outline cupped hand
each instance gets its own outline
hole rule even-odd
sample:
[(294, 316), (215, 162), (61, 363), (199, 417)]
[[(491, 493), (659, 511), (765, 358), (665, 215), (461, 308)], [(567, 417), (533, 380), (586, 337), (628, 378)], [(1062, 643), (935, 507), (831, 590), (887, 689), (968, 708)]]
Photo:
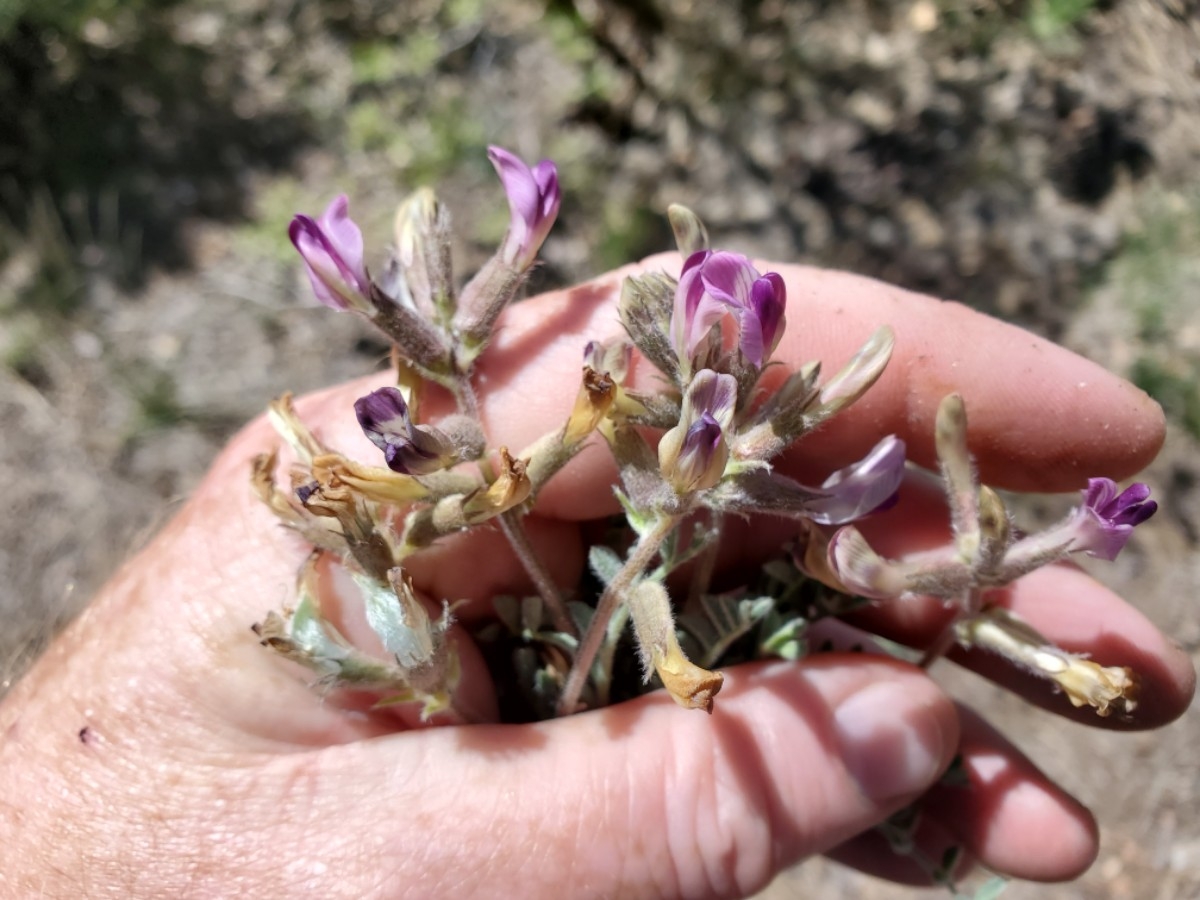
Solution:
[[(956, 842), (988, 866), (1019, 877), (1054, 880), (1080, 873), (1097, 851), (1090, 815), (976, 715), (956, 708), (920, 670), (880, 656), (832, 652), (797, 663), (763, 663), (731, 668), (712, 718), (682, 710), (660, 692), (614, 707), (541, 724), (409, 728), (413, 716), (369, 709), (363, 698), (313, 693), (305, 673), (263, 651), (249, 625), (292, 598), (296, 570), (309, 551), (249, 495), (248, 460), (277, 441), (261, 419), (233, 439), (184, 510), (116, 576), (0, 705), (0, 893), (7, 895), (165, 896), (733, 896), (755, 892), (785, 866), (824, 851), (875, 873), (907, 881), (914, 873), (866, 830), (924, 794), (929, 849)], [(880, 323), (896, 329), (894, 361), (866, 398), (787, 455), (783, 469), (818, 478), (896, 432), (918, 464), (932, 465), (933, 414), (944, 393), (963, 393), (970, 413), (970, 441), (985, 483), (1042, 491), (1078, 489), (1088, 476), (1128, 477), (1152, 459), (1164, 435), (1159, 409), (1135, 388), (1060, 348), (966, 309), (846, 274), (772, 265), (788, 281), (790, 329), (775, 357), (792, 366), (817, 357), (836, 369)], [(491, 442), (518, 450), (564, 420), (577, 385), (583, 342), (619, 333), (614, 299), (626, 269), (572, 290), (535, 298), (510, 309), (476, 379)], [(1061, 646), (1139, 670), (1146, 698), (1128, 726), (1154, 728), (1183, 712), (1195, 684), (1189, 661), (1138, 612), (1072, 568), (1043, 569), (1006, 593), (1005, 602)], [(548, 485), (528, 523), (531, 539), (562, 585), (574, 585), (586, 558), (581, 529), (614, 509), (607, 450), (589, 447)], [(492, 595), (528, 589), (500, 534), (482, 529), (452, 538), (411, 561), (413, 581), (428, 597), (466, 600), (464, 621), (486, 616)], [(889, 552), (918, 547), (945, 535), (934, 494), (918, 482), (905, 489), (899, 506), (863, 526)], [(352, 401), (387, 378), (380, 376), (301, 400), (298, 411), (327, 443), (371, 461), (376, 457), (354, 423)], [(873, 608), (854, 625), (919, 645), (931, 640), (945, 613), (938, 604), (916, 601)], [(758, 521), (733, 529), (720, 557), (725, 571), (762, 561), (791, 535), (785, 524)], [(458, 700), (484, 720), (495, 713), (493, 690), (465, 632), (457, 632), (465, 672)], [(990, 660), (964, 655), (961, 660), (1061, 711), (1071, 707)], [(352, 636), (367, 631), (348, 605), (339, 611), (334, 577), (326, 606)], [(958, 754), (971, 789), (933, 785)], [(652, 388), (656, 375), (643, 363), (633, 373), (634, 384)], [(641, 265), (674, 269), (679, 261), (665, 256)]]

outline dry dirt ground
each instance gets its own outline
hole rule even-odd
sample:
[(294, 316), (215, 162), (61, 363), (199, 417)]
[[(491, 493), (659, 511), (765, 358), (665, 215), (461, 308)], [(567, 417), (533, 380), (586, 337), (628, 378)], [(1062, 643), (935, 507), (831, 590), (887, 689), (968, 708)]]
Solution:
[[(306, 391), (376, 368), (384, 349), (352, 321), (315, 307), (282, 233), (293, 210), (315, 211), (336, 190), (348, 191), (372, 241), (385, 243), (391, 208), (407, 188), (434, 177), (465, 228), (458, 247), (463, 272), (480, 260), (505, 223), (481, 150), (490, 141), (559, 160), (567, 195), (540, 284), (561, 284), (669, 244), (660, 211), (676, 200), (698, 209), (721, 244), (753, 254), (849, 268), (1006, 315), (1122, 373), (1157, 374), (1179, 410), (1167, 449), (1146, 475), (1164, 506), (1117, 563), (1096, 571), (1200, 659), (1200, 458), (1188, 418), (1200, 349), (1194, 297), (1200, 282), (1200, 27), (1188, 2), (1080, 3), (1079, 20), (1046, 18), (1058, 4), (944, 2), (578, 2), (289, 4), (264, 0), (248, 4), (183, 3), (142, 22), (94, 20), (4, 59), (44, 74), (70, 62), (121, 71), (122, 54), (150, 34), (197, 68), (170, 72), (174, 93), (137, 81), (106, 94), (130, 142), (114, 147), (109, 176), (64, 187), (53, 172), (9, 167), (0, 286), (0, 477), (10, 501), (0, 532), (0, 680), (15, 678), (42, 643), (181, 502), (228, 435), (283, 389)], [(945, 672), (955, 691), (979, 705), (1048, 771), (1094, 808), (1103, 828), (1102, 858), (1076, 885), (1011, 887), (1006, 896), (1022, 898), (1200, 898), (1200, 718), (1193, 714), (1159, 733), (1120, 736), (1062, 723), (980, 682)], [(816, 860), (779, 879), (766, 896), (895, 898), (909, 893)], [(1034, 518), (1062, 505), (1057, 499), (1030, 498), (1020, 514)], [(202, 172), (182, 146), (218, 162)]]

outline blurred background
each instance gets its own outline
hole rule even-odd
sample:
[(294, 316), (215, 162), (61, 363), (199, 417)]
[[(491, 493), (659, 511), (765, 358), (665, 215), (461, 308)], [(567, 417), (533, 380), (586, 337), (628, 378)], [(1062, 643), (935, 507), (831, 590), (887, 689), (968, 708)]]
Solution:
[[(1200, 5), (1194, 0), (743, 0), (724, 3), (678, 0), (0, 0), (0, 479), (9, 501), (0, 523), (0, 680), (5, 687), (116, 566), (168, 517), (229, 435), (283, 389), (306, 391), (377, 368), (387, 348), (353, 320), (316, 307), (285, 232), (294, 211), (319, 212), (335, 192), (347, 192), (370, 249), (387, 245), (394, 206), (413, 187), (433, 183), (456, 216), (458, 271), (468, 275), (503, 235), (508, 211), (483, 149), (491, 142), (559, 163), (565, 201), (533, 287), (559, 286), (671, 245), (665, 206), (678, 201), (697, 209), (720, 245), (747, 253), (841, 267), (967, 303), (1048, 336), (1132, 379), (1166, 406), (1172, 427), (1167, 449), (1148, 474), (1163, 507), (1118, 561), (1096, 572), (1200, 657), (1200, 441)], [(1049, 772), (1096, 809), (1103, 828), (1103, 857), (1079, 884), (1060, 887), (1011, 886), (1006, 897), (1200, 898), (1200, 723), (1195, 715), (1151, 735), (1113, 735), (1057, 721), (965, 676), (945, 672), (956, 693), (980, 703)], [(910, 894), (817, 861), (780, 878), (770, 897), (896, 897)], [(1018, 514), (1029, 523), (1062, 511), (1063, 498), (1028, 498)]]

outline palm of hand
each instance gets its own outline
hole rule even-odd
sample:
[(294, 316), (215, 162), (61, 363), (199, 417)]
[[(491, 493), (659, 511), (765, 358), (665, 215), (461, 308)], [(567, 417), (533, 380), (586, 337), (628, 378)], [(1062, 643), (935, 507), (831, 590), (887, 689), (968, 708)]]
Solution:
[[(974, 789), (933, 788), (921, 839), (932, 851), (956, 841), (991, 867), (1025, 878), (1068, 878), (1095, 855), (1092, 818), (976, 716), (956, 709), (921, 673), (891, 660), (833, 653), (796, 664), (759, 664), (733, 669), (714, 718), (684, 713), (660, 695), (542, 725), (411, 729), (415, 717), (315, 695), (295, 672), (260, 650), (248, 626), (286, 598), (304, 546), (282, 533), (246, 489), (246, 461), (273, 441), (261, 420), (234, 439), (183, 512), (112, 583), (0, 707), (0, 796), (31, 800), (0, 818), (0, 834), (20, 865), (4, 868), (0, 883), (55, 892), (87, 882), (93, 895), (160, 895), (301, 892), (354, 896), (508, 893), (723, 896), (753, 892), (795, 859), (828, 850), (853, 864), (903, 881), (914, 874), (864, 831), (923, 792), (960, 752)], [(1070, 354), (975, 314), (857, 278), (781, 267), (813, 319), (777, 352), (780, 358), (840, 360), (879, 319), (897, 323), (898, 354), (884, 380), (852, 412), (802, 447), (796, 470), (829, 468), (892, 430), (907, 439), (915, 461), (931, 464), (931, 415), (942, 392), (959, 388), (972, 402), (983, 480), (1018, 489), (1070, 489), (1089, 474), (1128, 475), (1151, 458), (1161, 440), (1161, 418), (1151, 403), (1130, 387)], [(562, 418), (584, 340), (616, 330), (607, 301), (619, 280), (610, 279), (515, 307), (479, 375), (487, 426), (501, 441), (520, 446)], [(1189, 663), (1138, 613), (1072, 568), (1039, 571), (1009, 592), (1006, 602), (1063, 646), (1114, 656), (1138, 669), (1145, 687), (1136, 727), (1161, 725), (1185, 709), (1193, 684)], [(585, 561), (580, 527), (612, 509), (610, 464), (600, 452), (584, 454), (547, 487), (530, 522), (531, 536), (563, 584), (574, 584)], [(414, 562), (415, 585), (431, 597), (469, 598), (465, 620), (485, 615), (491, 595), (523, 588), (521, 571), (496, 533), (476, 531), (449, 541)], [(936, 541), (944, 528), (928, 487), (915, 484), (896, 508), (869, 525), (885, 550)], [(854, 624), (919, 646), (931, 639), (943, 614), (937, 604), (916, 602), (871, 610)], [(349, 410), (362, 385), (339, 388), (301, 403), (301, 414), (335, 447), (363, 447)], [(724, 568), (762, 559), (788, 535), (780, 527), (754, 522), (723, 549)], [(456, 633), (465, 668), (460, 698), (484, 719), (495, 713), (493, 689), (467, 637)], [(1064, 705), (990, 660), (966, 657), (967, 663), (1060, 709)], [(349, 609), (332, 615), (351, 639), (367, 642), (369, 633)], [(1124, 443), (1098, 443), (1085, 428), (1103, 417)], [(1093, 388), (1082, 400), (1072, 388), (1082, 380)]]

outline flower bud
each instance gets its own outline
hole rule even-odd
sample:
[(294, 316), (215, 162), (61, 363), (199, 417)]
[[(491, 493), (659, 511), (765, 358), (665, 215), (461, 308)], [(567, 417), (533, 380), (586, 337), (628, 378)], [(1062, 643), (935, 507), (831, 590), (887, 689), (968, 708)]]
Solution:
[(332, 201), (318, 220), (302, 214), (295, 215), (289, 227), (289, 237), (301, 256), (317, 299), (325, 305), (338, 310), (353, 309), (370, 314), (374, 306), (370, 301), (371, 285), (365, 268), (363, 240), (360, 228), (348, 217), (348, 198), (340, 194)]
[(681, 361), (671, 339), (671, 322), (676, 282), (662, 272), (650, 272), (637, 276), (630, 276), (623, 281), (619, 301), (620, 320), (627, 334), (645, 358), (676, 384), (681, 386)]
[(690, 209), (679, 204), (670, 204), (667, 213), (679, 252), (686, 258), (698, 252), (706, 251), (709, 247), (708, 234), (700, 218)]
[(973, 562), (979, 550), (980, 536), (978, 483), (967, 441), (967, 413), (962, 397), (955, 392), (943, 398), (938, 407), (935, 422), (935, 443), (951, 511), (952, 524), (959, 554), (964, 561)]
[(816, 422), (823, 421), (857, 401), (881, 376), (889, 361), (894, 347), (894, 333), (890, 326), (885, 325), (877, 329), (855, 354), (847, 364), (820, 388), (816, 408), (810, 412)]
[(438, 314), (445, 320), (449, 319), (455, 303), (451, 258), (449, 215), (432, 190), (423, 188), (414, 193), (398, 208), (395, 219), (396, 251), (407, 291), (416, 309), (427, 316)]
[(705, 369), (696, 375), (685, 394), (679, 424), (663, 435), (658, 448), (660, 471), (676, 492), (681, 495), (713, 488), (723, 476), (729, 459), (729, 447), (724, 434), (731, 425), (737, 397), (737, 384), (732, 376)]
[(512, 267), (523, 270), (531, 265), (556, 219), (561, 201), (561, 194), (556, 167), (550, 160), (542, 160), (532, 168), (526, 165), (516, 156), (503, 148), (493, 146), (488, 148), (488, 156), (500, 178), (507, 196), (511, 215), (509, 227), (501, 253), (503, 260)]

